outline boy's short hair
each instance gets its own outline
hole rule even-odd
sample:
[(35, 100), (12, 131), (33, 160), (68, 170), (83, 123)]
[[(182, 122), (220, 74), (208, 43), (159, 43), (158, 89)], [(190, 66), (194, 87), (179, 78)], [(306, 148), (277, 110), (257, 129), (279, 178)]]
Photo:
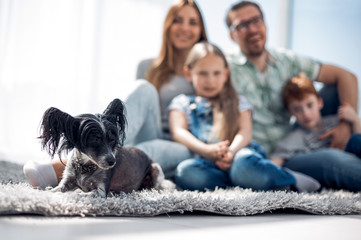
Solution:
[(286, 109), (288, 109), (288, 106), (291, 100), (301, 100), (305, 98), (307, 94), (312, 94), (319, 98), (320, 96), (313, 84), (313, 81), (307, 77), (304, 73), (301, 73), (287, 81), (283, 88), (282, 93), (282, 97), (283, 103)]

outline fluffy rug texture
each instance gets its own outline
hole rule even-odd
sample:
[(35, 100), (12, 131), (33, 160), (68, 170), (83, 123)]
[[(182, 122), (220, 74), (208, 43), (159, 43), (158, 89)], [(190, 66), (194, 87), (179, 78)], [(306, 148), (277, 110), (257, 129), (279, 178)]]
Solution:
[(79, 191), (63, 193), (55, 193), (34, 189), (27, 183), (22, 173), (22, 166), (17, 164), (4, 161), (0, 161), (0, 215), (35, 214), (49, 216), (152, 216), (169, 213), (177, 212), (181, 213), (188, 212), (200, 211), (225, 215), (251, 215), (284, 209), (292, 209), (304, 211), (315, 214), (333, 215), (338, 214), (361, 214), (361, 193), (353, 193), (345, 191), (339, 191), (325, 190), (320, 193), (307, 194), (291, 192), (279, 191), (256, 192), (248, 189), (233, 188), (229, 189), (218, 189), (214, 191), (201, 192), (189, 191), (161, 191), (147, 190), (125, 194), (112, 195), (105, 199), (91, 197)]

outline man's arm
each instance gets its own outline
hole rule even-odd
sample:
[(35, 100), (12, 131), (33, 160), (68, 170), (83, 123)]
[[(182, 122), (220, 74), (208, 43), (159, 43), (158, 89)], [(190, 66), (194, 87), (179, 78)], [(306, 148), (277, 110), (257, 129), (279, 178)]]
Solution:
[[(324, 64), (320, 67), (320, 72), (317, 80), (326, 84), (337, 84), (338, 93), (341, 104), (349, 103), (357, 112), (358, 98), (358, 83), (357, 79), (355, 75), (341, 68), (332, 65)], [(348, 140), (351, 136), (352, 128), (350, 124), (342, 120), (339, 125), (333, 129), (320, 136), (321, 139), (331, 137), (332, 139), (330, 146), (332, 148), (344, 149)]]
[(343, 69), (336, 66), (327, 64), (322, 64), (320, 70), (320, 72), (318, 76), (317, 80), (323, 83), (332, 85), (333, 84), (337, 84), (338, 93), (340, 100), (341, 104), (348, 103), (357, 111), (358, 97), (358, 81), (355, 75)]

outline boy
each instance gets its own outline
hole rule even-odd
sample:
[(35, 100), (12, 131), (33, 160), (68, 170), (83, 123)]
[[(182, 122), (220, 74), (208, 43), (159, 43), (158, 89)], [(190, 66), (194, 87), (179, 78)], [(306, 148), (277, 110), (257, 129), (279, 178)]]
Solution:
[(346, 103), (341, 106), (338, 111), (338, 115), (334, 115), (322, 117), (320, 111), (323, 106), (323, 101), (319, 94), (313, 86), (313, 82), (301, 72), (298, 76), (294, 77), (287, 82), (284, 87), (282, 93), (283, 102), (290, 115), (294, 117), (300, 127), (298, 127), (277, 144), (276, 149), (271, 156), (271, 160), (277, 165), (283, 166), (285, 161), (296, 154), (309, 152), (329, 147), (331, 142), (329, 138), (320, 140), (319, 136), (337, 125), (340, 120), (348, 122), (351, 126), (353, 135), (349, 140), (344, 151), (357, 155), (361, 159), (361, 127), (360, 120), (351, 105)]

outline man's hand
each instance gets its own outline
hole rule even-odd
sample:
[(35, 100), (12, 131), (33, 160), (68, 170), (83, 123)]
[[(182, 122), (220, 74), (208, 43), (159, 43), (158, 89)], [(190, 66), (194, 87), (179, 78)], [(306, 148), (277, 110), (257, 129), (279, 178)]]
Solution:
[(344, 120), (352, 124), (357, 121), (359, 121), (359, 119), (357, 113), (350, 104), (346, 103), (339, 107), (338, 112), (338, 116), (339, 120)]
[(350, 124), (345, 122), (340, 122), (339, 125), (329, 130), (323, 134), (319, 135), (319, 139), (322, 139), (331, 138), (331, 143), (329, 147), (332, 148), (336, 148), (342, 150), (344, 150), (345, 146), (346, 146), (347, 142), (351, 136), (351, 132), (352, 130)]

